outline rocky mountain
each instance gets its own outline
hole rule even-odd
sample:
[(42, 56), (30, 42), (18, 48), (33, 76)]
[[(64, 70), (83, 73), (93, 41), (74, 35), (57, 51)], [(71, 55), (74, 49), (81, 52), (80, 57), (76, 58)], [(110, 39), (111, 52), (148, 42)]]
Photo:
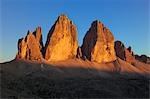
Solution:
[(90, 28), (87, 32), (83, 40), (83, 43), (81, 48), (82, 50), (83, 56), (85, 56), (88, 60), (92, 61), (101, 62), (110, 62), (115, 60), (116, 58), (114, 47), (114, 37), (110, 31), (100, 22), (96, 20), (92, 23)]
[(18, 40), (18, 52), (15, 59), (9, 62), (0, 63), (0, 69), (1, 81), (0, 85), (2, 91), (0, 95), (0, 98), (12, 99), (23, 98), (72, 98), (135, 98), (149, 98), (149, 86), (150, 80), (149, 76), (150, 72), (150, 64), (150, 58), (145, 55), (137, 56), (139, 55), (134, 55), (131, 47), (126, 48), (124, 44), (120, 41), (114, 41), (114, 37), (112, 33), (100, 22), (96, 20), (92, 23), (90, 28), (87, 32), (83, 40), (82, 47), (78, 46), (77, 31), (75, 26), (72, 21), (70, 21), (68, 17), (64, 15), (60, 15), (54, 24), (51, 28), (48, 34), (47, 39), (45, 47), (42, 40), (42, 31), (41, 27), (37, 27), (33, 33), (28, 30), (27, 36)]
[(135, 59), (133, 52), (131, 48), (132, 47), (126, 48), (122, 42), (120, 41), (115, 41), (115, 46), (116, 56), (123, 60), (128, 62), (129, 63), (133, 64)]
[(16, 59), (21, 59), (30, 60), (34, 60), (41, 61), (43, 57), (41, 52), (42, 50), (42, 46), (44, 46), (40, 44), (44, 44), (42, 42), (42, 35), (40, 31), (38, 30), (41, 28), (37, 28), (37, 30), (33, 33), (29, 31), (28, 32), (26, 37), (24, 38), (19, 39), (18, 42), (18, 52), (16, 56)]
[(83, 58), (82, 57), (82, 52), (81, 47), (78, 47), (77, 49), (77, 53), (76, 57), (79, 59)]
[(42, 31), (41, 27), (37, 27), (35, 31), (32, 33), (34, 34), (39, 46), (41, 52), (43, 53), (44, 49), (43, 40), (42, 35)]
[(150, 64), (150, 57), (149, 57), (145, 55), (140, 55), (142, 56), (136, 55), (135, 54), (135, 59), (139, 60), (140, 61), (145, 63)]
[(77, 53), (78, 44), (77, 37), (77, 33), (76, 28), (72, 21), (69, 20), (67, 16), (63, 15), (62, 15), (60, 16), (59, 16), (55, 23), (50, 30), (48, 34), (46, 43), (45, 48), (45, 53), (44, 58), (48, 61), (58, 61), (65, 60), (73, 58), (75, 58)]
[(68, 17), (64, 15), (60, 15), (57, 19), (54, 24), (51, 28), (47, 36), (47, 40), (45, 46), (44, 45), (42, 39), (42, 31), (41, 27), (37, 27), (35, 31), (33, 33), (29, 31), (28, 32), (26, 37), (18, 40), (18, 52), (16, 56), (16, 59), (34, 60), (38, 61), (40, 60), (44, 60), (48, 62), (55, 62), (60, 61), (77, 58), (80, 59), (84, 60), (88, 60), (92, 62), (104, 63), (116, 61), (117, 57), (133, 65), (135, 64), (135, 60), (139, 60), (141, 62), (146, 63), (150, 63), (150, 58), (145, 55), (140, 56), (136, 55), (134, 55), (132, 50), (131, 47), (126, 48), (122, 42), (120, 41), (115, 41), (114, 43), (114, 37), (110, 30), (105, 27), (101, 22), (97, 20), (92, 22), (90, 29), (87, 32), (83, 40), (83, 43), (81, 47), (78, 46), (77, 30), (75, 25), (74, 25), (72, 21), (70, 21)]

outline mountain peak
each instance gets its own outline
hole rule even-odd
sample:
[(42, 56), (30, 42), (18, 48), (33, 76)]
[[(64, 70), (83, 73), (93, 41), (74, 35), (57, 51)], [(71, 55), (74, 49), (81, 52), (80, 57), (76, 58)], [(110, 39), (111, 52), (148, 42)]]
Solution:
[[(40, 46), (43, 46), (41, 44), (43, 42), (41, 41), (39, 41), (39, 35), (37, 34), (40, 34), (40, 39), (42, 35), (42, 34), (38, 32), (41, 32), (40, 28), (38, 27), (34, 33), (33, 31), (33, 33), (28, 30), (27, 35), (24, 40), (24, 38), (19, 39), (18, 42), (18, 52), (16, 56), (17, 59), (33, 60), (38, 60), (38, 61), (42, 59), (42, 55)], [(39, 42), (40, 42), (41, 42), (40, 44)]]
[(94, 20), (91, 25), (91, 28), (96, 26), (98, 28), (103, 28), (104, 27), (103, 23), (102, 23), (98, 20)]
[(48, 61), (57, 61), (69, 59), (75, 57), (77, 53), (78, 44), (77, 37), (77, 33), (75, 25), (70, 21), (68, 17), (64, 15), (60, 15), (56, 21), (55, 23), (50, 30), (48, 34), (46, 43), (45, 48), (45, 59)]
[(62, 14), (57, 17), (59, 18), (64, 18), (68, 19), (67, 15), (63, 14)]
[(62, 15), (58, 16), (58, 18), (56, 22), (64, 22), (69, 21), (70, 22), (69, 18), (64, 14), (60, 14)]
[(126, 48), (122, 42), (118, 41), (114, 42), (114, 37), (110, 30), (104, 26), (104, 24), (98, 20), (94, 20), (92, 23), (83, 40), (83, 43), (81, 47), (78, 46), (78, 39), (76, 27), (73, 23), (66, 15), (62, 14), (57, 18), (57, 19), (54, 24), (51, 28), (48, 34), (45, 46), (43, 45), (42, 30), (40, 26), (39, 25), (33, 33), (32, 32), (28, 30), (26, 38), (22, 38), (18, 40), (18, 52), (16, 56), (17, 59), (35, 60), (39, 60), (44, 59), (49, 62), (50, 61), (59, 61), (71, 59), (76, 58), (93, 61), (100, 63), (103, 63), (115, 61), (118, 57), (127, 62), (131, 64), (133, 64), (135, 60), (136, 59), (137, 59), (143, 62), (143, 59), (145, 63), (149, 63), (149, 58), (144, 56), (139, 57), (141, 56), (134, 55), (131, 47)]
[(87, 57), (87, 59), (92, 60), (90, 61), (103, 62), (107, 62), (114, 61), (116, 58), (114, 48), (114, 38), (111, 32), (105, 27), (104, 26), (102, 23), (97, 20), (95, 21), (93, 21), (89, 30), (86, 34), (83, 41), (82, 48), (83, 55)]

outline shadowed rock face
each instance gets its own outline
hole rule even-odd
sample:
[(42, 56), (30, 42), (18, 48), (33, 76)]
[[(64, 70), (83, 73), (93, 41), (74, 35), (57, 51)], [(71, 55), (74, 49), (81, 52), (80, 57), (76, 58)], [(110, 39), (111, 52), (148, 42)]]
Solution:
[(70, 59), (76, 57), (78, 45), (77, 37), (77, 33), (75, 25), (64, 15), (60, 15), (62, 16), (59, 16), (55, 23), (52, 27), (48, 34), (46, 43), (45, 48), (45, 59), (49, 61), (58, 61)]
[(114, 47), (114, 38), (111, 32), (105, 27), (104, 26), (103, 24), (96, 20), (96, 21), (93, 22), (89, 30), (90, 31), (87, 31), (86, 35), (85, 35), (81, 49), (82, 49), (83, 56), (86, 56), (87, 59), (92, 61), (101, 62), (107, 62), (114, 61), (116, 58)]
[[(42, 41), (39, 40), (38, 42), (37, 37), (38, 37), (38, 33), (36, 30), (35, 35), (31, 33), (33, 32), (28, 31), (27, 35), (25, 39), (24, 38), (20, 39), (19, 38), (18, 45), (18, 52), (16, 56), (16, 59), (20, 59), (33, 60), (38, 60), (38, 61), (42, 59), (41, 48), (42, 50), (42, 45), (40, 45), (39, 41), (42, 42)], [(35, 36), (36, 34), (36, 38)]]
[(115, 41), (115, 46), (116, 56), (122, 59), (123, 60), (127, 61), (129, 63), (133, 63), (135, 58), (134, 57), (133, 52), (131, 48), (132, 47), (126, 48), (122, 42), (120, 41)]
[(81, 47), (78, 47), (77, 49), (77, 53), (76, 57), (80, 59), (81, 57), (82, 59), (82, 54)]
[(135, 59), (139, 60), (140, 61), (145, 63), (150, 64), (150, 57), (149, 57), (145, 55), (140, 55), (142, 56), (136, 55), (135, 54)]

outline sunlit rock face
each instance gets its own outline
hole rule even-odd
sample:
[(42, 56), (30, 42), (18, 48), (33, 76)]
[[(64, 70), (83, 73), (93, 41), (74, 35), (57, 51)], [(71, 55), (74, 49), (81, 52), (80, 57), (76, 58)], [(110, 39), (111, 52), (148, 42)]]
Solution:
[(77, 37), (77, 33), (75, 25), (69, 20), (67, 16), (63, 15), (62, 15), (60, 16), (59, 16), (55, 23), (50, 30), (48, 34), (46, 43), (45, 48), (45, 59), (49, 61), (58, 61), (70, 59), (76, 57), (78, 45)]
[(115, 60), (116, 58), (114, 47), (114, 37), (110, 31), (105, 27), (104, 26), (102, 23), (96, 20), (92, 23), (90, 28), (87, 32), (83, 40), (82, 48), (81, 46), (83, 56), (87, 58), (89, 60), (101, 63), (104, 62), (110, 62)]
[(43, 53), (44, 46), (43, 45), (42, 30), (41, 27), (38, 26), (34, 32), (33, 33), (36, 39), (39, 46), (41, 52)]
[(18, 45), (18, 52), (16, 56), (16, 59), (20, 59), (31, 60), (39, 60), (37, 61), (42, 60), (43, 56), (42, 58), (41, 48), (42, 44), (41, 46), (39, 42), (36, 38), (36, 37), (34, 36), (38, 34), (36, 34), (37, 32), (35, 34), (35, 35), (33, 33), (29, 31), (28, 30), (27, 36), (26, 36), (24, 40), (24, 38), (20, 39), (19, 38)]
[(16, 58), (19, 59), (25, 59), (26, 55), (27, 47), (27, 45), (24, 38), (22, 38), (18, 40), (18, 52)]
[(133, 52), (131, 48), (132, 47), (126, 48), (122, 42), (120, 41), (115, 41), (115, 49), (117, 57), (118, 57), (123, 60), (127, 61), (127, 62), (132, 64), (133, 62), (134, 64), (134, 58), (135, 60)]

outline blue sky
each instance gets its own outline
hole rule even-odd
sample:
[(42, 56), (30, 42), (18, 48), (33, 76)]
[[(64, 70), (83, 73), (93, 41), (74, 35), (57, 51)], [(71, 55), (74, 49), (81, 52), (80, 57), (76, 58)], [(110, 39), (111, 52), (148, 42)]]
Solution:
[(17, 52), (17, 45), (18, 39), (26, 35), (28, 30), (34, 31), (37, 26), (41, 26), (43, 31), (43, 38), (45, 43), (48, 32), (55, 21), (60, 14), (64, 14), (68, 16), (73, 22), (77, 26), (79, 44), (81, 45), (84, 36), (86, 32), (89, 28), (92, 22), (97, 19), (100, 21), (114, 34), (115, 40), (120, 40), (124, 43), (126, 47), (131, 46), (136, 54), (146, 54), (150, 56), (150, 42), (149, 37), (150, 39), (150, 29), (149, 25), (150, 21), (149, 19), (150, 15), (149, 11), (150, 7), (150, 3), (149, 0), (1, 0), (0, 3), (0, 62), (8, 61), (13, 59)]

